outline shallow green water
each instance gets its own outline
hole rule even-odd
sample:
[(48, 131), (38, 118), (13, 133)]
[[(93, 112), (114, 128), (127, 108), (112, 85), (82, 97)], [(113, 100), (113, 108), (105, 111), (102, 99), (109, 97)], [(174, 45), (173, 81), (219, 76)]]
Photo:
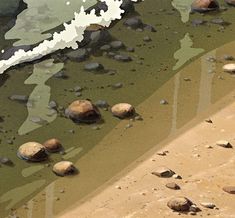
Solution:
[[(15, 166), (11, 167), (4, 166), (0, 167), (0, 171), (3, 176), (0, 182), (0, 213), (2, 217), (8, 214), (10, 208), (15, 208), (21, 205), (57, 178), (51, 171), (51, 167), (47, 165), (63, 159), (75, 161), (86, 155), (107, 134), (120, 122), (107, 111), (102, 111), (103, 123), (97, 124), (101, 129), (97, 131), (92, 129), (92, 125), (76, 125), (69, 120), (59, 116), (53, 118), (45, 125), (35, 127), (27, 127), (27, 135), (18, 134), (23, 133), (22, 126), (25, 122), (29, 122), (28, 117), (31, 112), (26, 106), (8, 99), (12, 94), (33, 95), (38, 88), (48, 89), (39, 106), (44, 105), (50, 99), (56, 101), (59, 105), (65, 107), (78, 97), (69, 90), (79, 85), (84, 88), (81, 99), (88, 98), (95, 102), (100, 99), (106, 100), (110, 105), (120, 102), (129, 102), (136, 106), (141, 103), (173, 76), (184, 66), (202, 54), (233, 40), (235, 33), (235, 9), (230, 7), (228, 11), (217, 14), (212, 13), (204, 16), (198, 14), (190, 15), (189, 20), (200, 18), (208, 21), (215, 17), (222, 17), (232, 24), (222, 29), (220, 25), (213, 24), (194, 27), (187, 20), (187, 16), (175, 10), (170, 1), (160, 0), (149, 0), (136, 5), (137, 12), (145, 23), (153, 25), (157, 28), (157, 33), (141, 32), (126, 29), (120, 21), (109, 30), (112, 35), (123, 42), (127, 46), (136, 48), (135, 53), (128, 53), (135, 60), (130, 63), (123, 63), (117, 62), (104, 56), (92, 57), (87, 61), (82, 63), (69, 62), (58, 63), (58, 69), (53, 70), (50, 75), (43, 75), (46, 77), (35, 78), (37, 65), (30, 64), (10, 70), (7, 79), (0, 87), (0, 115), (4, 117), (4, 122), (0, 123), (0, 127), (5, 131), (0, 131), (0, 156), (7, 156), (14, 162)], [(66, 157), (59, 154), (53, 154), (48, 162), (40, 164), (30, 164), (18, 159), (16, 155), (17, 148), (26, 141), (35, 141), (42, 142), (53, 137), (59, 138), (67, 152)], [(102, 179), (92, 178), (97, 182), (83, 192), (78, 198), (83, 197), (113, 176), (149, 149), (151, 148), (143, 144), (143, 147), (134, 149), (131, 154), (120, 157), (118, 166), (112, 173), (108, 172)], [(108, 69), (117, 71), (115, 75), (103, 74), (95, 74), (84, 71), (84, 64), (91, 61), (100, 62)], [(51, 77), (63, 64), (68, 79), (65, 80)], [(186, 111), (178, 120), (179, 124), (175, 128), (179, 128), (189, 121), (192, 117), (184, 118)], [(112, 89), (110, 85), (122, 82), (124, 86), (120, 89)], [(152, 42), (144, 42), (143, 38), (147, 35), (151, 37)], [(14, 136), (13, 145), (6, 142)], [(166, 133), (159, 141), (168, 135), (168, 130), (166, 127)], [(39, 112), (46, 113), (44, 107)], [(3, 39), (1, 32), (1, 42), (6, 43)], [(104, 156), (104, 162), (108, 158)], [(70, 130), (75, 130), (72, 134)]]

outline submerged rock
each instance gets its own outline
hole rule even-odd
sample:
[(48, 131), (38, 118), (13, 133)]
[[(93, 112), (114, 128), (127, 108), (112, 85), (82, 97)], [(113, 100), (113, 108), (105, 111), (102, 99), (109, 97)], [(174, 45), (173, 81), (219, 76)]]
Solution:
[(219, 8), (219, 3), (215, 0), (194, 0), (194, 1), (191, 6), (192, 11), (198, 12), (203, 13), (201, 12), (206, 12), (216, 10), (220, 9)]
[(77, 172), (77, 170), (73, 164), (72, 162), (66, 161), (62, 161), (57, 163), (53, 166), (53, 171), (56, 175), (60, 176), (64, 176), (73, 174)]
[(85, 65), (84, 69), (88, 71), (100, 71), (104, 69), (103, 65), (99, 63), (93, 62), (91, 63), (89, 63)]
[(79, 49), (78, 49), (70, 52), (65, 55), (70, 59), (70, 60), (80, 62), (85, 61), (89, 56), (89, 54), (87, 50), (83, 48)]
[(58, 139), (53, 138), (51, 139), (50, 139), (43, 143), (43, 145), (48, 152), (53, 152), (51, 153), (56, 152), (57, 152), (61, 150), (62, 149), (62, 145)]
[(44, 146), (36, 142), (29, 142), (20, 146), (17, 153), (19, 157), (25, 160), (31, 161), (33, 162), (37, 162), (45, 160), (47, 157), (47, 155), (46, 150)]
[(69, 118), (75, 122), (89, 123), (93, 123), (99, 120), (101, 117), (100, 113), (97, 107), (87, 100), (77, 100), (73, 102), (69, 105), (69, 106), (65, 111), (65, 115)]
[(127, 26), (133, 29), (141, 28), (143, 27), (143, 23), (141, 19), (137, 17), (133, 17), (131, 18), (130, 18), (123, 22), (125, 23), (122, 23), (126, 26)]
[(169, 201), (168, 200), (167, 206), (171, 209), (175, 211), (181, 212), (179, 211), (185, 212), (190, 210), (190, 208), (193, 204), (190, 200), (184, 197), (176, 197), (174, 198)]
[(0, 157), (0, 163), (8, 166), (12, 166), (13, 164), (13, 163), (9, 158), (5, 157)]
[(112, 114), (117, 117), (123, 119), (123, 118), (127, 118), (133, 116), (135, 112), (135, 110), (133, 106), (127, 103), (120, 103), (115, 105), (111, 108), (111, 110)]
[(11, 96), (10, 95), (9, 99), (15, 101), (21, 102), (22, 103), (26, 103), (27, 102), (29, 97), (25, 95), (20, 95), (16, 94)]

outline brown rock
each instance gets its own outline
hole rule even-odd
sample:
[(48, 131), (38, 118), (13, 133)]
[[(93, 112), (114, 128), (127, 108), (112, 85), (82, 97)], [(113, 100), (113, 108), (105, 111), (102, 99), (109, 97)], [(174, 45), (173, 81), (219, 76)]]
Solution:
[(235, 194), (235, 186), (225, 186), (227, 187), (223, 187), (223, 191), (224, 191), (230, 194)]
[(64, 176), (73, 174), (77, 172), (77, 171), (75, 167), (72, 162), (66, 161), (62, 161), (57, 163), (53, 166), (53, 171), (56, 175), (60, 176)]
[(181, 212), (180, 211), (184, 212), (189, 211), (192, 204), (192, 202), (188, 199), (184, 197), (176, 197), (172, 199), (167, 203), (167, 205), (168, 207), (175, 211)]
[(134, 107), (131, 105), (127, 103), (120, 103), (115, 105), (111, 108), (111, 110), (112, 114), (117, 117), (122, 119), (125, 118), (129, 117), (134, 115), (135, 111)]
[(25, 160), (36, 162), (38, 162), (46, 159), (47, 157), (46, 150), (44, 146), (36, 142), (29, 142), (24, 144), (19, 147), (17, 155), (21, 158)]
[(219, 3), (215, 0), (194, 0), (194, 1), (191, 6), (192, 11), (201, 12), (199, 13), (203, 12), (206, 12), (215, 10), (219, 9)]
[(167, 183), (166, 186), (167, 188), (175, 190), (179, 190), (180, 188), (181, 187), (177, 184), (173, 182), (169, 183)]
[(66, 116), (75, 122), (89, 123), (93, 123), (100, 119), (101, 117), (100, 113), (97, 107), (87, 100), (77, 100), (73, 102), (72, 102), (66, 110), (65, 113)]
[(50, 139), (43, 143), (43, 145), (46, 149), (48, 152), (53, 152), (51, 153), (56, 152), (57, 152), (61, 150), (62, 148), (62, 146), (59, 140), (54, 138), (53, 138), (51, 139)]
[(160, 177), (167, 178), (172, 177), (175, 173), (173, 171), (166, 167), (162, 166), (163, 167), (158, 167), (153, 173), (152, 171), (152, 175), (154, 175)]

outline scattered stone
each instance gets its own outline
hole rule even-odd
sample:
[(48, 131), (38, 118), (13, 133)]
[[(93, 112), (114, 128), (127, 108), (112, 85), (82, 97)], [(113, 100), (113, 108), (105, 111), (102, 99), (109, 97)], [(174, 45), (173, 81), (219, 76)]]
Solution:
[(68, 53), (66, 55), (70, 60), (80, 62), (85, 61), (89, 56), (89, 54), (87, 50), (83, 48), (81, 48), (76, 50), (75, 50)]
[(135, 29), (143, 27), (143, 24), (141, 19), (137, 17), (133, 17), (128, 19), (127, 19), (123, 24), (133, 29)]
[(84, 89), (82, 87), (78, 86), (76, 86), (76, 88), (75, 86), (73, 90), (76, 92), (80, 92)]
[(36, 123), (40, 125), (43, 125), (49, 123), (47, 121), (38, 116), (33, 116), (29, 118), (30, 121), (34, 123)]
[(120, 49), (124, 47), (124, 46), (123, 42), (119, 41), (113, 41), (109, 43), (111, 44), (110, 45), (112, 49)]
[(133, 116), (135, 114), (135, 110), (133, 106), (127, 103), (121, 103), (114, 105), (111, 109), (112, 114), (117, 117), (121, 119), (127, 118)]
[(17, 95), (13, 95), (9, 97), (10, 100), (17, 101), (22, 103), (26, 103), (27, 102), (29, 97), (25, 95), (19, 95), (15, 94)]
[(192, 80), (189, 78), (184, 78), (184, 81), (188, 82)]
[(170, 169), (164, 166), (160, 167), (158, 167), (153, 173), (152, 171), (152, 175), (153, 175), (164, 178), (168, 178), (172, 177), (175, 173)]
[(56, 175), (60, 176), (64, 176), (73, 174), (77, 172), (77, 170), (73, 164), (72, 162), (66, 161), (62, 161), (57, 163), (53, 166), (53, 171)]
[(225, 21), (221, 18), (213, 18), (211, 21), (212, 24), (223, 25), (228, 25), (228, 22)]
[(217, 10), (219, 9), (219, 3), (215, 0), (194, 0), (191, 6), (192, 11), (203, 13), (203, 12), (207, 12)]
[(165, 100), (164, 99), (160, 100), (160, 105), (167, 105), (169, 103)]
[(208, 145), (204, 146), (208, 149), (212, 149), (214, 147), (210, 145)]
[(17, 155), (22, 159), (34, 162), (37, 162), (45, 160), (47, 157), (47, 155), (46, 150), (44, 146), (36, 142), (29, 142), (24, 144), (19, 147)]
[(56, 109), (57, 107), (57, 103), (54, 101), (50, 101), (48, 105), (49, 108), (52, 109)]
[(194, 204), (192, 204), (189, 209), (190, 212), (196, 213), (200, 211), (201, 211), (199, 207)]
[(167, 183), (166, 186), (167, 188), (175, 190), (179, 190), (180, 188), (181, 187), (177, 184), (173, 182), (169, 183)]
[(112, 38), (109, 32), (110, 31), (108, 31), (104, 29), (101, 30), (96, 31), (92, 31), (90, 34), (90, 41), (89, 46), (92, 47), (100, 46), (105, 44), (111, 40)]
[(112, 86), (114, 89), (118, 89), (123, 87), (123, 84), (121, 83), (115, 83), (117, 84), (113, 84)]
[(98, 100), (95, 104), (97, 107), (102, 108), (108, 108), (109, 106), (108, 102), (104, 100)]
[(203, 202), (201, 203), (200, 204), (200, 205), (206, 208), (213, 209), (217, 206), (213, 203), (207, 202)]
[(8, 166), (12, 166), (13, 164), (13, 163), (9, 158), (5, 157), (0, 157), (0, 163)]
[(135, 48), (131, 47), (129, 47), (125, 50), (129, 52), (134, 52), (135, 50)]
[(152, 40), (149, 36), (145, 36), (143, 39), (143, 41), (148, 42), (152, 41)]
[(100, 49), (102, 51), (107, 51), (111, 49), (111, 46), (106, 44), (106, 45), (101, 46)]
[(226, 61), (233, 61), (234, 59), (234, 57), (230, 55), (224, 55), (223, 59)]
[(99, 63), (93, 62), (94, 63), (89, 63), (85, 65), (85, 70), (90, 71), (99, 71), (104, 70), (104, 69), (103, 65)]
[(172, 177), (175, 179), (182, 179), (182, 177), (180, 175), (176, 174), (175, 173)]
[(115, 186), (115, 188), (121, 190), (121, 186), (117, 186), (119, 185)]
[(223, 191), (224, 191), (230, 194), (235, 194), (235, 186), (225, 186), (224, 188), (223, 186)]
[(129, 56), (125, 54), (118, 54), (114, 56), (114, 59), (118, 61), (124, 62), (128, 62), (132, 61), (132, 58)]
[(157, 31), (153, 26), (146, 24), (144, 26), (144, 30), (152, 32), (157, 32)]
[(52, 153), (60, 151), (62, 148), (62, 146), (59, 140), (54, 138), (53, 138), (51, 139), (50, 139), (43, 143), (43, 145), (46, 149), (48, 152), (52, 152)]
[(206, 118), (208, 119), (205, 119), (205, 122), (212, 124), (213, 122), (210, 118)]
[(192, 24), (193, 26), (197, 26), (202, 25), (206, 23), (207, 22), (201, 19), (194, 19), (193, 21), (192, 19)]
[(171, 209), (175, 211), (182, 212), (180, 211), (185, 212), (189, 211), (192, 204), (192, 202), (188, 199), (184, 197), (174, 197), (176, 198), (172, 198), (169, 202), (168, 200), (167, 206)]
[(130, 128), (134, 126), (131, 124), (127, 124), (125, 128), (125, 129), (129, 129)]
[(54, 75), (53, 76), (54, 78), (61, 79), (67, 79), (68, 77), (65, 72), (65, 71), (62, 70), (60, 71)]
[(223, 66), (223, 70), (226, 72), (231, 73), (235, 73), (235, 64), (233, 63), (229, 64), (227, 64)]
[(232, 145), (230, 144), (231, 143), (225, 140), (219, 140), (221, 141), (217, 141), (216, 144), (216, 145), (226, 148), (232, 148)]
[(157, 152), (157, 155), (162, 156), (166, 156), (167, 154), (167, 152), (165, 151), (164, 151)]
[(65, 114), (66, 116), (67, 117), (74, 121), (74, 122), (93, 123), (99, 120), (101, 117), (100, 113), (97, 107), (87, 100), (77, 100), (73, 102), (69, 105), (69, 107), (65, 110)]

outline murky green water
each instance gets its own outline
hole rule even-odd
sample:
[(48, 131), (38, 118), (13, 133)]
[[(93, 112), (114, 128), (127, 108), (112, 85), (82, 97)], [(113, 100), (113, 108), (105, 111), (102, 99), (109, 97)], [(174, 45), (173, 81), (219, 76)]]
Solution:
[[(101, 99), (106, 100), (110, 105), (120, 102), (129, 102), (137, 106), (160, 88), (181, 69), (199, 56), (224, 44), (234, 40), (235, 30), (235, 8), (220, 13), (203, 15), (197, 14), (188, 16), (188, 4), (192, 1), (181, 1), (149, 0), (136, 5), (137, 13), (145, 23), (153, 25), (157, 29), (156, 33), (134, 31), (128, 29), (122, 25), (122, 20), (110, 29), (110, 33), (129, 47), (135, 47), (135, 53), (128, 53), (135, 60), (130, 63), (121, 63), (103, 56), (91, 57), (87, 62), (79, 63), (69, 61), (53, 64), (53, 60), (49, 59), (34, 65), (30, 64), (12, 69), (4, 76), (5, 80), (0, 83), (0, 116), (4, 116), (4, 122), (0, 123), (1, 130), (0, 135), (0, 156), (7, 156), (15, 163), (13, 167), (4, 166), (0, 167), (2, 178), (0, 182), (0, 211), (1, 217), (7, 216), (11, 208), (16, 208), (29, 200), (37, 193), (58, 178), (51, 171), (51, 164), (62, 159), (70, 160), (75, 162), (83, 157), (89, 157), (89, 154), (95, 147), (119, 122), (107, 111), (101, 111), (104, 122), (99, 124), (100, 130), (92, 129), (93, 125), (76, 125), (69, 120), (49, 112), (47, 105), (50, 100), (55, 100), (60, 106), (65, 108), (69, 103), (78, 98), (71, 90), (77, 86), (83, 87), (81, 100), (88, 98), (95, 102)], [(34, 22), (36, 30), (29, 35), (21, 28), (27, 18), (24, 13), (19, 17), (19, 21), (14, 28), (7, 33), (6, 37), (16, 40), (15, 33), (19, 33), (19, 39), (16, 44), (30, 44), (35, 43), (50, 36), (42, 33), (71, 18), (71, 11), (65, 15), (59, 12), (64, 9), (57, 4), (53, 5), (51, 0), (33, 4), (31, 9), (27, 13), (33, 15), (33, 19), (27, 27), (30, 32)], [(190, 75), (200, 84), (195, 83), (190, 89), (183, 86), (178, 86), (180, 75), (174, 79), (174, 97), (170, 103), (173, 107), (179, 102), (183, 105), (178, 107), (178, 116), (174, 118), (165, 115), (169, 123), (174, 123), (170, 129), (168, 125), (163, 127), (164, 134), (159, 135), (159, 142), (171, 133), (180, 128), (208, 106), (206, 102), (215, 103), (232, 89), (232, 83), (228, 82), (227, 89), (213, 96), (213, 100), (207, 101), (211, 96), (206, 96), (198, 103), (188, 104), (184, 97), (189, 95), (190, 90), (197, 89), (197, 86), (205, 87), (209, 84), (204, 81), (212, 83), (212, 77), (196, 72)], [(67, 154), (63, 156), (59, 154), (51, 155), (50, 160), (44, 163), (31, 164), (18, 159), (15, 154), (20, 144), (31, 140), (41, 142), (53, 137), (59, 138), (63, 144)], [(125, 167), (151, 148), (152, 144), (139, 146), (131, 151), (124, 147), (115, 166), (110, 166), (110, 170), (105, 171), (100, 179), (96, 173), (89, 175), (89, 179), (82, 176), (87, 173), (81, 172), (81, 188), (77, 199), (84, 197), (120, 171)], [(114, 75), (104, 74), (95, 74), (84, 71), (84, 65), (91, 61), (101, 62), (108, 69), (117, 71)], [(7, 99), (14, 94), (28, 95), (31, 104), (25, 105)], [(232, 24), (222, 28), (222, 26), (209, 23), (214, 17), (221, 17)], [(59, 79), (52, 76), (63, 67), (69, 79)], [(43, 22), (46, 10), (50, 11), (51, 15), (56, 15), (50, 25)], [(190, 22), (194, 19), (208, 20), (207, 24), (195, 27)], [(13, 42), (4, 40), (4, 32), (1, 33), (2, 48)], [(39, 124), (32, 122), (32, 117), (41, 118), (46, 121)], [(103, 155), (103, 161), (108, 167), (112, 158)], [(124, 87), (114, 90), (111, 85), (122, 82)], [(195, 91), (196, 95), (192, 97), (192, 101), (207, 91)], [(142, 40), (146, 36), (151, 37), (152, 41), (147, 43)], [(87, 164), (92, 166), (93, 158), (88, 158)], [(214, 67), (204, 65), (204, 69), (209, 70)], [(169, 93), (162, 94), (162, 99), (166, 99)], [(37, 15), (43, 9), (42, 16)], [(89, 183), (90, 179), (95, 182)], [(200, 81), (202, 75), (204, 79)], [(9, 144), (9, 140), (14, 142)]]

